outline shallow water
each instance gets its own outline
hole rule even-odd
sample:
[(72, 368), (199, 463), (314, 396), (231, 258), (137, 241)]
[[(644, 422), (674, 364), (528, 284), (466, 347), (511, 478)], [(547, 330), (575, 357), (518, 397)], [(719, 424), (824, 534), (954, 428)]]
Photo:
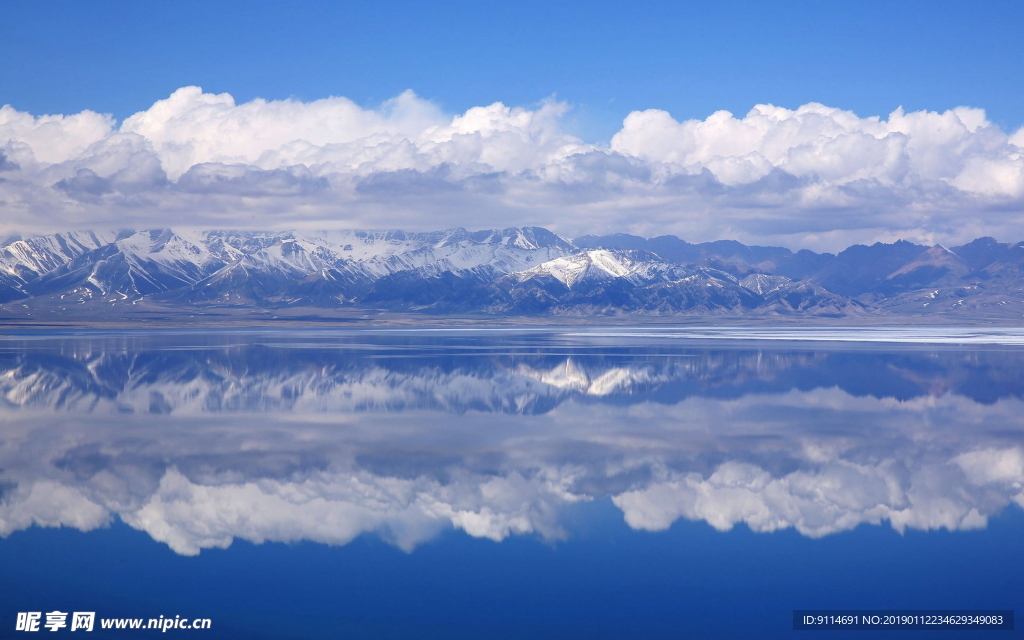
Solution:
[[(968, 329), (629, 329), (628, 330), (92, 332), (14, 335), (0, 342), (0, 625), (12, 628), (17, 611), (88, 610), (107, 617), (210, 617), (217, 631), (208, 637), (769, 637), (826, 635), (792, 631), (793, 609), (1012, 609), (1024, 588), (1019, 542), (1024, 525), (1024, 332)], [(903, 632), (900, 636), (971, 637), (970, 632)]]

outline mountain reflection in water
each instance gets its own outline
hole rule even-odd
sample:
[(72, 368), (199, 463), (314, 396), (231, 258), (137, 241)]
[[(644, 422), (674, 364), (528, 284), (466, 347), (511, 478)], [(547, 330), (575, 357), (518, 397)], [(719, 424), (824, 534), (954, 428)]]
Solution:
[(498, 541), (516, 533), (565, 538), (560, 516), (572, 504), (610, 498), (633, 529), (663, 530), (682, 517), (727, 530), (740, 523), (765, 532), (791, 527), (812, 538), (884, 521), (896, 529), (977, 529), (1013, 502), (1024, 505), (1024, 351), (1019, 346), (829, 343), (714, 342), (535, 331), (425, 333), (355, 331), (24, 337), (0, 343), (0, 536), (36, 525), (95, 529), (118, 518), (185, 555), (231, 544), (232, 540), (345, 543), (368, 531), (408, 550), (450, 528)]

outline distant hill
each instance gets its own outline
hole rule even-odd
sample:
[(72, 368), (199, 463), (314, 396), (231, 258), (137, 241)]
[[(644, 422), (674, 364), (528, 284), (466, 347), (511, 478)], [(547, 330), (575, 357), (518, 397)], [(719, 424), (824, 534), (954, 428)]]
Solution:
[(671, 235), (650, 238), (621, 234), (565, 239), (540, 226), (469, 232), (463, 229), (415, 233), (392, 231), (259, 232), (155, 230), (106, 232), (81, 231), (10, 240), (0, 246), (0, 310), (29, 309), (58, 313), (85, 307), (114, 316), (139, 303), (176, 310), (220, 308), (346, 307), (440, 314), (541, 315), (607, 315), (611, 314), (801, 316), (930, 315), (1024, 317), (1024, 244), (1005, 244), (986, 237), (958, 247), (926, 246), (905, 242), (851, 246), (837, 255), (749, 245), (729, 240), (692, 244)]

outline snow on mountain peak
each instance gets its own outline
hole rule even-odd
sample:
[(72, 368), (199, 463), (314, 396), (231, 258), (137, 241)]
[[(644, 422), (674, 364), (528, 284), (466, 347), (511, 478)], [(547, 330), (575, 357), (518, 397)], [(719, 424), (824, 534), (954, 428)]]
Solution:
[(592, 249), (545, 262), (531, 269), (521, 272), (522, 280), (539, 275), (549, 275), (571, 288), (585, 279), (600, 279), (625, 278), (636, 281), (649, 280), (672, 266), (664, 263), (651, 254), (644, 255), (645, 260), (635, 256), (635, 252), (619, 250)]

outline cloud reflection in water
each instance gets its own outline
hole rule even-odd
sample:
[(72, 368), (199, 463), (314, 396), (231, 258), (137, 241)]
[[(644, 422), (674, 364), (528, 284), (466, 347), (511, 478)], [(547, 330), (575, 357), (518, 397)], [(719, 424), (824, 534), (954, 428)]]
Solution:
[(765, 533), (791, 527), (813, 538), (885, 520), (895, 529), (976, 529), (1013, 502), (1024, 507), (1024, 389), (1021, 354), (1013, 350), (791, 348), (749, 343), (730, 348), (686, 344), (597, 347), (544, 335), (343, 338), (335, 343), (268, 342), (265, 335), (114, 339), (75, 338), (6, 343), (0, 349), (0, 536), (36, 525), (95, 529), (117, 517), (184, 555), (231, 544), (231, 540), (342, 543), (371, 532), (408, 551), (451, 528), (495, 540), (528, 533), (555, 540), (567, 536), (559, 521), (567, 505), (610, 498), (633, 529), (661, 531), (680, 518), (702, 520), (722, 531), (741, 523)]

